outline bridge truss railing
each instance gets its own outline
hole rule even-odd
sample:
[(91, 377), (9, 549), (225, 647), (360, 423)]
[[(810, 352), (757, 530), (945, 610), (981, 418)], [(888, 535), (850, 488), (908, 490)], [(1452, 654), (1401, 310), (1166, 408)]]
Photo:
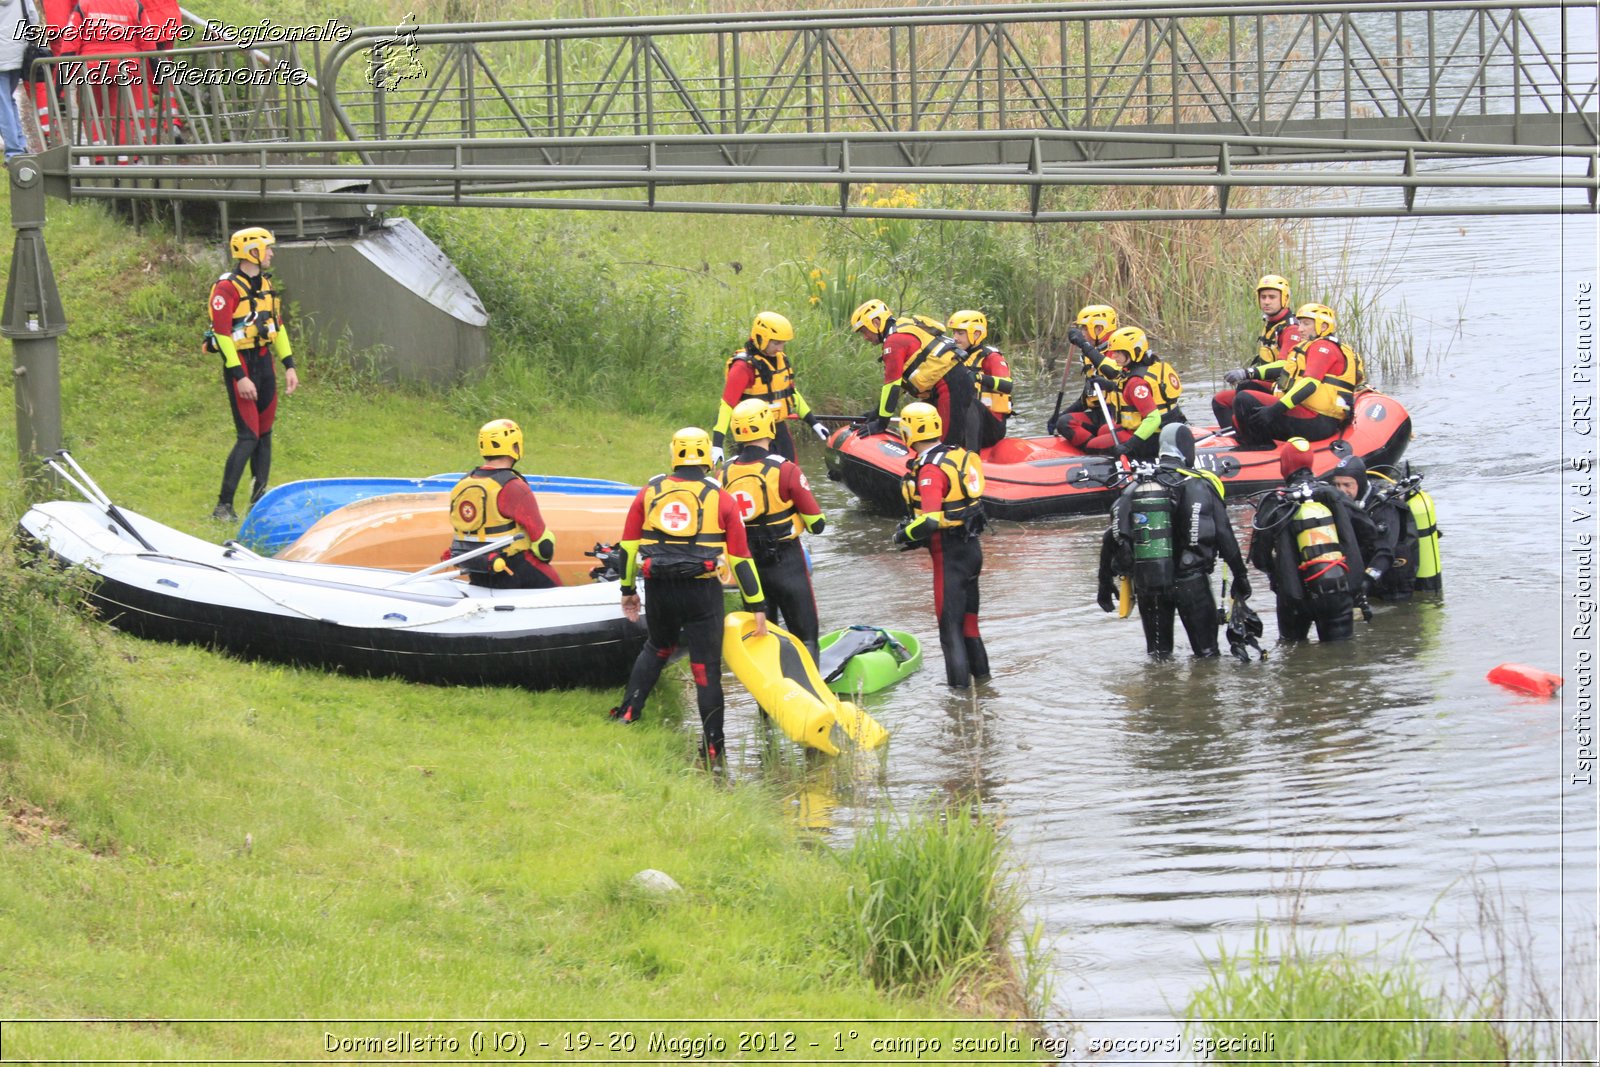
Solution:
[[(1518, 159), (1491, 180), (1538, 192), (1540, 208), (1523, 199), (1516, 210), (1574, 211), (1594, 206), (1599, 17), (1590, 0), (1409, 0), (1393, 3), (1068, 3), (355, 29), (346, 42), (320, 51), (295, 43), (208, 47), (156, 54), (181, 72), (135, 91), (70, 82), (68, 62), (51, 63), (60, 87), (54, 171), (70, 195), (321, 201), (364, 194), (366, 204), (442, 203), (656, 210), (767, 211), (774, 196), (722, 191), (715, 205), (660, 194), (693, 185), (813, 187), (783, 204), (785, 213), (877, 213), (850, 192), (869, 182), (1014, 186), (1027, 190), (1026, 204), (956, 215), (1054, 220), (1094, 215), (1051, 207), (1043, 194), (1057, 185), (1215, 186), (1212, 205), (1139, 209), (1144, 218), (1299, 213), (1263, 197), (1229, 198), (1235, 188), (1386, 184), (1399, 194), (1365, 213), (1469, 213), (1416, 191), (1464, 187), (1489, 177), (1461, 172), (1463, 160)], [(564, 194), (548, 204), (516, 203), (532, 192)]]
[[(1591, 143), (1596, 139), (1595, 6), (1566, 0), (1414, 0), (1408, 3), (1185, 3), (1110, 1), (1105, 3), (988, 5), (971, 7), (737, 15), (420, 27), (404, 36), (368, 27), (334, 50), (321, 76), (342, 135), (358, 140), (569, 136), (1168, 127), (1271, 137), (1296, 132), (1290, 124), (1327, 123), (1329, 134), (1355, 135), (1362, 120), (1386, 120), (1419, 141), (1463, 140), (1461, 129), (1484, 115), (1510, 118), (1512, 142), (1549, 143), (1518, 120), (1568, 114)], [(374, 68), (393, 74), (399, 49), (411, 73), (377, 94), (366, 87)]]

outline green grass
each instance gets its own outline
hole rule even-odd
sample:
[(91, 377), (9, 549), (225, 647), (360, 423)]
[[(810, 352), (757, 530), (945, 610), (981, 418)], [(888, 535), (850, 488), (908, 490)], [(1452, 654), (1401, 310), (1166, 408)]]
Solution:
[[(857, 920), (850, 928), (856, 955), (865, 961), (868, 972), (880, 986), (937, 989), (944, 998), (956, 994), (1026, 1007), (1048, 1003), (1047, 992), (1027, 970), (1039, 935), (1020, 932), (1021, 892), (1008, 864), (1006, 837), (992, 818), (965, 802), (910, 818), (899, 826), (888, 820), (877, 821), (857, 839), (851, 860), (862, 876), (850, 894)], [(1022, 945), (1022, 970), (1018, 970), (1012, 955), (1012, 945)]]
[[(1291, 934), (1281, 952), (1274, 952), (1266, 926), (1261, 925), (1251, 949), (1235, 956), (1219, 947), (1217, 959), (1209, 964), (1211, 983), (1193, 994), (1187, 1012), (1202, 1038), (1224, 1042), (1266, 1019), (1277, 1040), (1272, 1056), (1282, 1062), (1401, 1063), (1416, 1062), (1503, 1063), (1520, 1059), (1528, 1052), (1512, 1046), (1510, 1037), (1487, 1019), (1454, 1005), (1442, 992), (1431, 991), (1402, 950), (1394, 960), (1354, 950), (1343, 936), (1331, 950), (1323, 951)], [(1228, 1051), (1225, 1044), (1211, 1055), (1216, 1060), (1244, 1062), (1259, 1056)]]

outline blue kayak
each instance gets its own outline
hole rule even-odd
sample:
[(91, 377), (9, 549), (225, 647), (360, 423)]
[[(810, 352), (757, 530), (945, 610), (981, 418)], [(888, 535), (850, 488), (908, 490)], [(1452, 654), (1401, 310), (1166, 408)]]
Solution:
[[(238, 533), (238, 540), (260, 554), (273, 555), (297, 540), (321, 518), (346, 505), (379, 496), (394, 494), (449, 492), (464, 475), (460, 473), (446, 473), (422, 478), (370, 477), (308, 479), (274, 487), (252, 506)], [(638, 487), (611, 480), (537, 475), (523, 475), (534, 492), (582, 495), (634, 495)]]

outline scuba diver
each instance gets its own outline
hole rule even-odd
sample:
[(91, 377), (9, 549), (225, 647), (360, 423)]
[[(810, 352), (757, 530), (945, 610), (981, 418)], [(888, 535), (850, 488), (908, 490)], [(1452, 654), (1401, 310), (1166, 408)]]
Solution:
[(1365, 608), (1363, 561), (1344, 494), (1313, 477), (1311, 445), (1302, 438), (1292, 438), (1280, 447), (1280, 470), (1287, 485), (1267, 493), (1258, 503), (1249, 563), (1268, 575), (1270, 587), (1276, 595), (1280, 640), (1305, 641), (1314, 622), (1319, 641), (1347, 640), (1353, 636), (1353, 611), (1358, 602)]
[(1223, 486), (1214, 473), (1196, 470), (1193, 430), (1181, 422), (1161, 429), (1158, 464), (1142, 468), (1113, 505), (1111, 523), (1102, 542), (1097, 602), (1104, 612), (1114, 610), (1116, 576), (1130, 576), (1150, 656), (1169, 658), (1174, 646), (1173, 613), (1180, 617), (1195, 657), (1217, 657), (1221, 617), (1210, 587), (1210, 577), (1219, 556), (1231, 571), (1236, 612), (1252, 594), (1247, 569), (1223, 502)]
[(1408, 600), (1418, 588), (1437, 590), (1441, 586), (1438, 545), (1438, 531), (1431, 497), (1420, 489), (1421, 475), (1410, 475), (1397, 481), (1368, 470), (1360, 456), (1345, 456), (1329, 475), (1330, 482), (1349, 498), (1352, 523), (1365, 563), (1365, 592), (1384, 601)]
[(979, 535), (984, 527), (982, 462), (975, 452), (941, 441), (942, 429), (939, 412), (931, 405), (914, 401), (900, 412), (900, 435), (911, 452), (901, 490), (909, 516), (895, 531), (894, 541), (903, 548), (927, 547), (932, 555), (935, 609), (949, 686), (961, 688), (991, 677), (987, 652), (979, 630), (980, 580), (983, 559)]

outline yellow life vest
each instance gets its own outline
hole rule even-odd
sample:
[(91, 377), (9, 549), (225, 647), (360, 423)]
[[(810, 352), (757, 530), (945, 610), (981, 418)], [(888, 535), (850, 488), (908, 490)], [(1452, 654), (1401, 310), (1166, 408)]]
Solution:
[[(451, 547), (452, 555), (462, 555), (517, 530), (518, 538), (499, 552), (502, 557), (510, 557), (532, 548), (532, 542), (518, 524), (505, 516), (498, 508), (498, 497), (503, 487), (513, 481), (521, 479), (521, 475), (511, 468), (480, 468), (471, 472), (452, 488), (450, 499), (450, 519), (455, 535)], [(486, 555), (480, 555), (461, 564), (464, 570), (486, 574), (492, 566)]]
[[(239, 300), (234, 309), (231, 333), (236, 350), (249, 351), (269, 345), (272, 335), (282, 323), (280, 302), (269, 276), (263, 273), (259, 276), (260, 286), (259, 291), (252, 290), (251, 279), (240, 271), (235, 270), (220, 276), (218, 280), (230, 282), (238, 292)], [(266, 318), (262, 313), (270, 313)]]
[[(1164, 361), (1155, 360), (1136, 365), (1130, 365), (1125, 373), (1125, 381), (1134, 377), (1141, 377), (1150, 381), (1155, 399), (1155, 412), (1164, 418), (1177, 403), (1183, 390), (1181, 380), (1175, 369)], [(1116, 412), (1119, 426), (1130, 431), (1137, 428), (1146, 417), (1130, 404), (1124, 404), (1120, 385), (1113, 408)]]
[(725, 488), (739, 507), (747, 533), (754, 542), (773, 543), (792, 540), (798, 536), (795, 523), (796, 509), (793, 503), (782, 499), (780, 481), (784, 457), (768, 453), (758, 460), (749, 462), (731, 461), (726, 464), (723, 479)]
[(1303, 571), (1314, 565), (1329, 565), (1343, 561), (1345, 557), (1339, 538), (1335, 517), (1328, 506), (1315, 499), (1300, 504), (1290, 522), (1290, 530), (1293, 534), (1299, 558), (1298, 567)]
[(652, 478), (645, 487), (644, 513), (639, 552), (642, 575), (647, 578), (715, 578), (717, 560), (724, 550), (726, 536), (721, 523), (719, 506), (721, 486), (710, 477), (689, 482), (664, 474)]
[(1287, 372), (1274, 387), (1275, 394), (1282, 395), (1293, 390), (1304, 374), (1306, 357), (1311, 344), (1318, 340), (1334, 343), (1340, 350), (1344, 359), (1344, 368), (1336, 374), (1330, 374), (1321, 379), (1314, 392), (1300, 404), (1315, 413), (1347, 421), (1353, 413), (1353, 397), (1356, 386), (1364, 377), (1363, 361), (1355, 351), (1331, 335), (1325, 338), (1302, 341), (1292, 351), (1287, 361)]
[[(978, 392), (979, 401), (992, 415), (1002, 418), (1012, 413), (1012, 399), (1009, 393), (983, 389), (980, 384)], [(999, 354), (999, 350), (991, 345), (979, 345), (969, 352), (967, 362), (975, 377), (980, 380), (985, 373), (982, 368), (985, 360), (992, 354)]]
[(1280, 352), (1281, 336), (1284, 330), (1294, 326), (1296, 321), (1292, 314), (1285, 314), (1282, 319), (1266, 322), (1263, 331), (1258, 338), (1258, 351), (1253, 365), (1258, 366), (1279, 361), (1284, 358)]
[(924, 400), (931, 398), (935, 387), (951, 369), (962, 363), (962, 351), (946, 333), (944, 324), (934, 319), (919, 315), (909, 315), (892, 319), (885, 334), (905, 333), (917, 339), (920, 347), (907, 361), (902, 371), (902, 381), (912, 395)]
[(946, 475), (947, 487), (942, 503), (943, 519), (940, 526), (945, 529), (963, 526), (982, 518), (982, 498), (984, 483), (981, 460), (976, 454), (956, 445), (939, 444), (915, 460), (902, 482), (902, 496), (912, 518), (922, 514), (917, 482), (921, 469), (930, 464), (936, 464)]
[(776, 356), (756, 355), (745, 349), (740, 349), (728, 359), (725, 370), (730, 369), (735, 362), (744, 361), (750, 366), (755, 376), (753, 382), (744, 390), (743, 397), (761, 399), (779, 408), (775, 418), (781, 420), (791, 417), (795, 392), (793, 372), (785, 354), (779, 351)]

